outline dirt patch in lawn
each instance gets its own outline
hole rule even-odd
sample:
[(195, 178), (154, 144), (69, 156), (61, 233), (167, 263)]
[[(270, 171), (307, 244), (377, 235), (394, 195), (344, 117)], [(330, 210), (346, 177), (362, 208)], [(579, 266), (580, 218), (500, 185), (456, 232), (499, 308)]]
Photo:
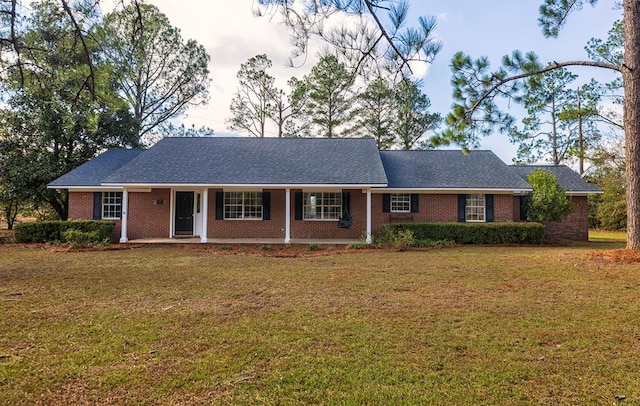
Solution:
[(631, 250), (625, 249), (618, 249), (614, 250), (597, 251), (590, 253), (591, 257), (609, 262), (620, 264), (640, 263), (640, 251)]

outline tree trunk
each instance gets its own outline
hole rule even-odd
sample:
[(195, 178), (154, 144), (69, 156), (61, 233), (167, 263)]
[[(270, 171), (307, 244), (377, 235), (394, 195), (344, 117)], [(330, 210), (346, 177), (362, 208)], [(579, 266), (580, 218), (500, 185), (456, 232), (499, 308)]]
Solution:
[(578, 119), (578, 139), (579, 161), (579, 172), (580, 176), (584, 176), (584, 151), (583, 128), (583, 117), (581, 109), (581, 102), (580, 87), (578, 87), (577, 92), (577, 97)]
[(622, 72), (624, 84), (624, 118), (626, 162), (627, 232), (627, 249), (640, 250), (640, 0), (624, 0), (624, 30), (625, 60)]
[(552, 154), (552, 161), (554, 166), (559, 166), (559, 160), (557, 138), (557, 114), (555, 102), (555, 94), (552, 94), (551, 98), (552, 104), (552, 134), (551, 138)]

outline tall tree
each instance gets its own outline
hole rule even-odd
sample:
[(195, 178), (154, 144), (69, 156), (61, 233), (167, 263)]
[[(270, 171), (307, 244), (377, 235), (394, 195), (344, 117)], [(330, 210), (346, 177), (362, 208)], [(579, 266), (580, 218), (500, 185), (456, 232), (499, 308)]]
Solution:
[[(33, 11), (26, 23), (22, 40), (29, 51), (23, 54), (23, 66), (9, 71), (2, 84), (8, 103), (4, 113), (0, 135), (0, 161), (4, 163), (2, 173), (10, 175), (5, 177), (5, 190), (28, 191), (30, 199), (36, 203), (48, 202), (62, 219), (66, 219), (68, 206), (67, 196), (64, 192), (45, 189), (47, 183), (92, 158), (98, 151), (111, 146), (137, 145), (137, 124), (109, 83), (110, 66), (95, 63), (98, 46), (87, 38), (79, 40), (80, 35), (69, 15), (57, 2), (46, 0), (31, 4)], [(87, 10), (81, 9), (74, 10), (74, 15), (80, 15)], [(90, 76), (95, 82), (95, 86), (89, 85)], [(93, 15), (89, 15), (84, 21), (89, 21)], [(87, 55), (87, 48), (92, 52)]]
[[(528, 77), (564, 67), (577, 66), (588, 66), (606, 69), (617, 72), (621, 75), (624, 91), (624, 121), (626, 165), (627, 235), (627, 249), (640, 250), (640, 3), (636, 0), (622, 0), (624, 27), (623, 31), (624, 55), (622, 63), (615, 60), (587, 60), (556, 62), (550, 65), (542, 65), (534, 53), (523, 54), (517, 51), (512, 56), (503, 58), (503, 66), (494, 72), (490, 72), (488, 59), (484, 57), (476, 60), (462, 53), (456, 54), (452, 61), (453, 79), (455, 104), (452, 111), (447, 117), (448, 130), (443, 133), (444, 139), (466, 146), (477, 144), (479, 136), (486, 135), (495, 128), (505, 131), (512, 122), (507, 114), (500, 110), (495, 99), (500, 95), (512, 95), (520, 89), (522, 80)], [(563, 26), (572, 13), (581, 9), (587, 3), (595, 6), (598, 0), (545, 0), (541, 6), (539, 22), (546, 37), (556, 37)]]
[(395, 105), (396, 111), (391, 129), (394, 135), (394, 140), (398, 147), (405, 150), (413, 149), (417, 147), (425, 148), (431, 144), (425, 139), (427, 132), (435, 130), (441, 124), (441, 116), (437, 113), (431, 113), (429, 110), (431, 103), (429, 99), (420, 89), (417, 83), (408, 78), (403, 78), (396, 86), (394, 93)]
[(522, 120), (523, 124), (522, 128), (514, 127), (509, 130), (509, 136), (511, 141), (519, 145), (517, 157), (520, 162), (532, 163), (546, 156), (554, 165), (558, 165), (566, 159), (575, 141), (570, 125), (572, 120), (565, 119), (567, 110), (576, 100), (576, 93), (570, 86), (578, 76), (565, 69), (557, 69), (543, 74), (530, 77), (523, 85), (522, 95), (514, 98), (523, 105), (527, 112), (527, 116)]
[(180, 30), (172, 26), (167, 18), (156, 6), (135, 2), (123, 9), (106, 15), (102, 26), (97, 32), (105, 60), (113, 66), (112, 78), (115, 82), (119, 92), (127, 101), (140, 125), (139, 136), (161, 131), (159, 127), (171, 119), (179, 116), (190, 106), (207, 103), (208, 97), (208, 64), (210, 59), (203, 46), (192, 40), (183, 40)]
[(416, 26), (408, 26), (409, 4), (404, 0), (332, 0), (328, 1), (314, 0), (309, 1), (281, 0), (258, 0), (258, 4), (266, 7), (256, 10), (257, 15), (273, 15), (279, 12), (284, 23), (292, 29), (293, 58), (307, 54), (309, 41), (313, 37), (318, 37), (330, 44), (341, 57), (341, 61), (353, 72), (357, 74), (377, 71), (380, 67), (398, 73), (410, 73), (412, 62), (431, 62), (441, 48), (441, 43), (433, 37), (437, 20), (433, 17), (419, 17)]
[(353, 83), (353, 75), (349, 73), (344, 65), (333, 55), (326, 55), (313, 67), (310, 74), (305, 78), (308, 94), (304, 108), (304, 114), (311, 125), (316, 128), (319, 135), (328, 138), (333, 138), (341, 135), (341, 131), (349, 119), (353, 105), (352, 87)]
[(357, 95), (357, 106), (354, 112), (355, 121), (354, 130), (358, 135), (373, 137), (376, 141), (377, 145), (379, 149), (390, 149), (396, 141), (391, 127), (396, 112), (395, 105), (396, 98), (392, 86), (387, 79), (379, 76), (368, 84), (365, 90)]
[(239, 86), (231, 102), (230, 109), (232, 116), (227, 120), (229, 129), (235, 131), (242, 131), (257, 137), (264, 137), (268, 119), (274, 116), (274, 111), (279, 93), (274, 84), (275, 78), (265, 71), (273, 65), (265, 53), (250, 58), (247, 62), (242, 63), (237, 75)]
[(271, 118), (276, 125), (278, 137), (297, 137), (309, 130), (304, 128), (299, 125), (300, 121), (304, 116), (303, 111), (305, 104), (309, 97), (308, 84), (303, 80), (292, 77), (287, 83), (290, 91), (287, 95), (282, 89), (277, 89), (274, 101), (274, 107)]

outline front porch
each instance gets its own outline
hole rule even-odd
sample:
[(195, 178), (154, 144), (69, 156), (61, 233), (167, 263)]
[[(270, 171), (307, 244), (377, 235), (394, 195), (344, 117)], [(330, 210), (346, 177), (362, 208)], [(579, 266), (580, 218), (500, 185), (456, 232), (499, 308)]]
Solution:
[[(208, 244), (285, 244), (284, 240), (280, 238), (209, 238), (207, 241)], [(202, 244), (201, 237), (190, 237), (188, 238), (146, 238), (129, 240), (128, 243), (137, 244)], [(365, 241), (358, 239), (321, 239), (293, 238), (289, 243), (291, 244), (306, 245), (314, 243), (320, 245), (345, 245), (361, 243), (365, 243)]]

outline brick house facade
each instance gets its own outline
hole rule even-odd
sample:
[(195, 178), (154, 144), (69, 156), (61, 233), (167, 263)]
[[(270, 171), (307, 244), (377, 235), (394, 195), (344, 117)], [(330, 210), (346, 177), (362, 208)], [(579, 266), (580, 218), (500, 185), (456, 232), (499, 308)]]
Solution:
[[(368, 242), (379, 225), (396, 222), (443, 222), (474, 221), (521, 222), (520, 197), (531, 190), (525, 178), (534, 167), (510, 167), (489, 151), (474, 151), (466, 155), (459, 151), (378, 151), (372, 139), (262, 139), (220, 138), (198, 139), (163, 139), (149, 150), (111, 150), (53, 182), (48, 186), (69, 189), (69, 219), (106, 218), (117, 222), (112, 238), (121, 242), (150, 238), (200, 237), (203, 243), (211, 239), (280, 239), (284, 242), (319, 239), (356, 240), (364, 236)], [(569, 194), (576, 209), (563, 223), (546, 225), (549, 237), (577, 240), (588, 239), (587, 195), (599, 190), (581, 179), (567, 167), (552, 169)], [(192, 166), (171, 162), (177, 151), (182, 156), (191, 156)], [(348, 227), (340, 226), (348, 218)]]

